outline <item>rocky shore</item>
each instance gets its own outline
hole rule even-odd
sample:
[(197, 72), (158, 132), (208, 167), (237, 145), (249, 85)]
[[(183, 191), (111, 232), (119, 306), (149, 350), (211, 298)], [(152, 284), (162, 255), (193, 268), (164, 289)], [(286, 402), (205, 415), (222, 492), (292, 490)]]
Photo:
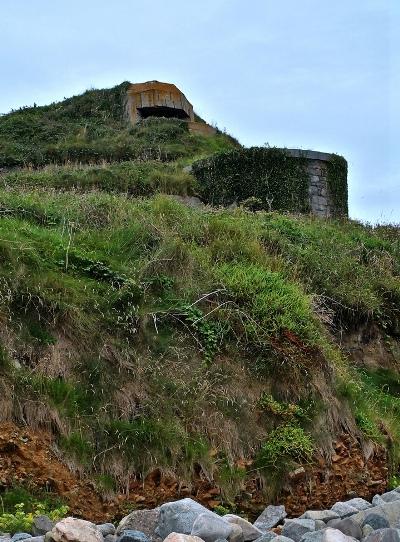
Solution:
[(362, 498), (353, 498), (347, 501), (336, 502), (330, 509), (320, 510), (309, 510), (297, 518), (287, 520), (285, 506), (267, 506), (254, 523), (234, 514), (218, 515), (190, 498), (166, 503), (152, 510), (135, 510), (121, 520), (117, 527), (111, 523), (97, 524), (70, 516), (54, 524), (47, 516), (38, 516), (34, 520), (31, 532), (3, 533), (0, 537), (0, 542), (19, 542), (25, 540), (29, 542), (271, 542), (388, 542), (400, 542), (400, 487), (393, 490), (374, 497), (371, 503)]

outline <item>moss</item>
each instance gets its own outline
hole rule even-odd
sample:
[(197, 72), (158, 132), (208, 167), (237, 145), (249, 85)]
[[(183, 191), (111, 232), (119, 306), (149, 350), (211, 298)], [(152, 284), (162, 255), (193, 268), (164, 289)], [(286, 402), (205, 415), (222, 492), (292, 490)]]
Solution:
[(334, 216), (348, 216), (348, 198), (347, 175), (348, 171), (347, 162), (344, 158), (336, 154), (332, 154), (330, 159), (327, 163), (327, 178), (328, 190), (332, 203), (332, 207)]

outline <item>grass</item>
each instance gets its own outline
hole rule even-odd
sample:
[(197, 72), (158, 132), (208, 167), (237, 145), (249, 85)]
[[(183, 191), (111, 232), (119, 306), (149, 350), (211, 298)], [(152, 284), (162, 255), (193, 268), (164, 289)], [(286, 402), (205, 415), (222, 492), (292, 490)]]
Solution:
[[(309, 459), (320, 435), (313, 433), (313, 418), (330, 415), (332, 399), (348, 403), (363, 436), (390, 447), (393, 477), (400, 463), (399, 390), (398, 371), (369, 373), (350, 366), (334, 338), (365, 326), (373, 326), (388, 343), (397, 344), (400, 331), (400, 236), (398, 226), (373, 227), (348, 220), (328, 220), (239, 209), (189, 208), (169, 195), (196, 195), (197, 185), (185, 166), (197, 158), (237, 145), (225, 134), (204, 138), (190, 134), (182, 121), (150, 119), (133, 128), (126, 125), (122, 100), (126, 85), (105, 91), (94, 91), (42, 108), (25, 108), (0, 118), (0, 167), (24, 166), (0, 174), (0, 368), (11, 395), (4, 409), (22, 422), (52, 430), (63, 453), (94, 478), (107, 493), (126, 487), (127, 472), (143, 476), (156, 466), (188, 479), (201, 468), (219, 482), (228, 501), (242, 488), (247, 472), (238, 464), (240, 459), (254, 457), (263, 475), (271, 477)], [(399, 359), (394, 347), (390, 358)]]

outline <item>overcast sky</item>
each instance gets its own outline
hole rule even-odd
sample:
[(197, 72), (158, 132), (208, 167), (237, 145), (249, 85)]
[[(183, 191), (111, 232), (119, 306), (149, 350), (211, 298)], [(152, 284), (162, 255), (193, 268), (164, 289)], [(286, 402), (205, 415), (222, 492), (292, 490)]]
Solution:
[(186, 95), (201, 116), (233, 134), (245, 145), (264, 145), (294, 147), (342, 154), (349, 161), (349, 184), (350, 216), (370, 222), (400, 222), (400, 153), (397, 144), (400, 134), (400, 0), (180, 0), (0, 0), (0, 112), (35, 103), (41, 105), (80, 93), (89, 88), (110, 87), (123, 81), (140, 82), (154, 79), (175, 83)]

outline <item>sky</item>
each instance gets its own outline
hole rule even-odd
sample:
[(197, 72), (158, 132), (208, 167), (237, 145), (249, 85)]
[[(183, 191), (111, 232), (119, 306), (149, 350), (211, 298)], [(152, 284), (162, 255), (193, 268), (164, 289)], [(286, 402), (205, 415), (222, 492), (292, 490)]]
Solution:
[(395, 145), (400, 138), (400, 0), (201, 0), (0, 0), (0, 114), (24, 105), (42, 105), (81, 93), (89, 88), (111, 87), (124, 81), (141, 82), (153, 79), (176, 83), (203, 118), (234, 135), (244, 146), (261, 145), (319, 150), (343, 155), (349, 162), (349, 208), (351, 217), (370, 222), (400, 222), (400, 150)]

